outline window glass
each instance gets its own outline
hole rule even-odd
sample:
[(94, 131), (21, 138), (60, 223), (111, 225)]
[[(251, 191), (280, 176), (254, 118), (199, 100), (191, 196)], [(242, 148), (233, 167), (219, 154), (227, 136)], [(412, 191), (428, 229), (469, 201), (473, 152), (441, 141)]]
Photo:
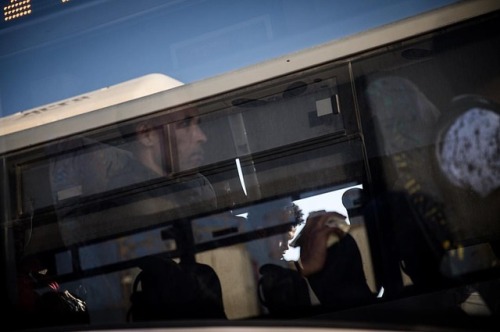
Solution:
[[(477, 324), (498, 323), (498, 271), (500, 253), (498, 135), (500, 126), (499, 85), (499, 13), (495, 12), (460, 24), (312, 66), (198, 98), (190, 85), (125, 102), (114, 100), (104, 108), (1, 137), (7, 151), (0, 156), (2, 225), (1, 290), (10, 317), (25, 317), (17, 329), (77, 329), (149, 327), (292, 324), (302, 326), (367, 324), (368, 328), (384, 326), (399, 330), (425, 326), (476, 330)], [(246, 31), (257, 39), (270, 36), (283, 24), (274, 22), (276, 14), (294, 28), (287, 15), (304, 7), (272, 1), (265, 9), (243, 5), (229, 27), (199, 16), (208, 27), (205, 35), (189, 25), (189, 38), (173, 42), (166, 36), (170, 65), (181, 73), (224, 61), (248, 49), (260, 50), (259, 40), (230, 39), (232, 33)], [(215, 2), (213, 1), (135, 2), (106, 15), (115, 15), (117, 20), (77, 34), (74, 40), (57, 40), (40, 48), (45, 50), (94, 36), (98, 50), (100, 35), (140, 26), (131, 36), (143, 36), (143, 29), (155, 35), (162, 19), (174, 17)], [(32, 25), (109, 5), (114, 1), (80, 3), (75, 0), (64, 14), (47, 5), (47, 16), (37, 16)], [(310, 10), (318, 15), (318, 26), (308, 24), (303, 36), (331, 25), (318, 7), (331, 2), (312, 1)], [(215, 57), (228, 42), (241, 47), (225, 57)], [(104, 119), (100, 125), (86, 128), (74, 123), (88, 119)], [(188, 102), (168, 104), (176, 94), (193, 93)], [(52, 110), (76, 110), (75, 104), (62, 102)], [(33, 137), (60, 127), (50, 139), (37, 140)], [(25, 26), (17, 21), (0, 32), (20, 30)], [(25, 119), (42, 111), (16, 114)], [(207, 60), (190, 66), (206, 54)]]

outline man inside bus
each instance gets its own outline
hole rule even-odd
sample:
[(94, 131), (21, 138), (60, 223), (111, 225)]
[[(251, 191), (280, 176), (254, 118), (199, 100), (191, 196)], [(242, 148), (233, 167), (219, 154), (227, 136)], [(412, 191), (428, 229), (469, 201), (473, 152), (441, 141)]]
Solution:
[[(117, 146), (100, 147), (89, 153), (77, 153), (71, 165), (85, 165), (76, 169), (70, 169), (64, 159), (53, 162), (53, 179), (59, 179), (56, 175), (71, 172), (80, 177), (85, 194), (109, 192), (114, 193), (87, 212), (76, 208), (69, 214), (60, 216), (61, 232), (66, 245), (84, 245), (78, 256), (83, 270), (108, 264), (112, 260), (130, 260), (174, 249), (173, 242), (178, 249), (190, 248), (190, 238), (185, 228), (187, 215), (194, 212), (195, 207), (209, 211), (215, 207), (215, 194), (208, 180), (195, 170), (203, 160), (203, 145), (208, 139), (200, 128), (196, 110), (188, 109), (173, 115), (162, 124), (157, 120), (146, 119), (119, 128), (123, 141)], [(174, 294), (172, 289), (167, 289), (168, 285), (177, 283), (177, 292), (163, 313), (168, 310), (172, 318), (193, 318), (196, 305), (210, 307), (202, 312), (212, 318), (225, 318), (219, 281), (214, 271), (208, 266), (194, 263), (194, 253), (188, 252), (182, 257), (183, 269), (170, 259), (158, 259), (144, 260), (140, 264), (143, 269), (149, 269), (163, 279), (161, 285), (153, 285), (153, 292), (170, 291)], [(127, 292), (123, 293), (123, 276), (113, 273), (76, 281), (76, 285), (68, 285), (69, 289), (84, 289), (91, 319), (99, 319), (100, 312), (112, 310), (116, 313), (117, 303), (128, 301)], [(108, 229), (136, 232), (104, 246), (85, 246), (86, 240)], [(174, 227), (156, 228), (152, 231), (136, 231), (164, 223), (169, 220), (177, 220)], [(158, 303), (145, 308), (145, 312), (160, 318), (161, 307)], [(174, 165), (165, 160), (164, 147), (177, 152)], [(174, 301), (180, 297), (187, 303), (191, 299), (191, 308), (181, 308)], [(174, 180), (171, 172), (185, 170), (186, 175)], [(135, 269), (124, 273), (133, 278), (138, 273)], [(139, 311), (134, 319), (145, 319), (149, 318)], [(142, 281), (143, 291), (154, 280)], [(201, 282), (210, 286), (210, 293), (200, 287)], [(134, 296), (136, 302), (142, 298), (145, 302), (146, 295)], [(170, 132), (171, 140), (163, 139)], [(144, 272), (146, 280), (152, 277)], [(98, 187), (89, 185), (98, 182)], [(123, 315), (117, 312), (117, 319)], [(89, 151), (82, 148), (76, 151)], [(182, 281), (186, 287), (181, 287)]]
[[(194, 244), (192, 235), (194, 227), (189, 220), (199, 213), (207, 214), (217, 208), (217, 201), (214, 189), (208, 179), (197, 170), (204, 160), (204, 146), (207, 141), (207, 136), (201, 126), (197, 109), (190, 108), (172, 114), (164, 121), (144, 120), (122, 129), (122, 136), (128, 141), (128, 150), (132, 152), (133, 157), (126, 169), (110, 181), (110, 187), (119, 188), (131, 184), (157, 180), (159, 185), (139, 195), (142, 199), (137, 202), (137, 197), (125, 198), (121, 203), (132, 200), (131, 208), (136, 210), (126, 214), (144, 214), (150, 216), (148, 223), (155, 222), (156, 214), (175, 220), (173, 227), (168, 227), (162, 231), (162, 237), (168, 243), (174, 241), (177, 249), (181, 249), (180, 267), (190, 266), (188, 272), (192, 274), (192, 266), (199, 270), (201, 265), (204, 274), (209, 280), (209, 288), (202, 291), (217, 295), (211, 299), (216, 302), (211, 310), (205, 309), (203, 315), (207, 315), (211, 318), (239, 318), (245, 315), (257, 314), (259, 301), (248, 296), (246, 289), (254, 287), (254, 281), (246, 278), (251, 275), (250, 258), (243, 245), (226, 247), (195, 254), (192, 250)], [(198, 312), (184, 318), (199, 318), (202, 314)], [(167, 317), (159, 314), (148, 318), (157, 319)], [(183, 313), (168, 316), (175, 318), (182, 318)], [(226, 308), (220, 308), (222, 297)], [(235, 276), (227, 271), (233, 271), (239, 275)], [(159, 238), (158, 231), (153, 237)], [(149, 240), (142, 243), (151, 243)], [(207, 279), (200, 282), (206, 283)]]
[[(260, 272), (262, 276), (261, 283), (264, 301), (271, 313), (280, 316), (291, 317), (345, 309), (368, 304), (373, 302), (375, 298), (369, 287), (364, 273), (361, 253), (355, 240), (348, 232), (348, 227), (345, 221), (346, 217), (339, 213), (332, 211), (320, 211), (310, 213), (299, 235), (291, 234), (295, 238), (293, 246), (300, 246), (300, 257), (296, 263), (296, 270), (283, 268), (273, 264), (267, 264), (261, 267)], [(346, 205), (348, 215), (350, 210)]]

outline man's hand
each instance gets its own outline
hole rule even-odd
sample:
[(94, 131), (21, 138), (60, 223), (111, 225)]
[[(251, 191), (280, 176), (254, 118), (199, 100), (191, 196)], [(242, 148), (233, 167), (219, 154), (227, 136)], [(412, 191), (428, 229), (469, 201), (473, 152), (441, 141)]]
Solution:
[(336, 212), (319, 211), (311, 213), (307, 219), (305, 225), (300, 234), (300, 253), (299, 268), (302, 275), (306, 277), (322, 270), (326, 260), (329, 239), (332, 235), (336, 235), (340, 238), (345, 235), (345, 228), (344, 230), (332, 224), (332, 219), (338, 219), (345, 220), (346, 217)]

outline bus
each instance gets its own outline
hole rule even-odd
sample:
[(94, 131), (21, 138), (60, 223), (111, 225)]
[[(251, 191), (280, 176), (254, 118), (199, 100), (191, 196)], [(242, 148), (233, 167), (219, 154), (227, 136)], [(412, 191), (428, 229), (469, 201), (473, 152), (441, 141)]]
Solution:
[(500, 107), (500, 4), (496, 1), (463, 1), (403, 20), (228, 73), (187, 84), (159, 73), (0, 118), (1, 228), (1, 290), (8, 330), (58, 330), (216, 328), (221, 330), (289, 328), (339, 330), (343, 328), (403, 330), (419, 329), (494, 330), (498, 329), (500, 253)]

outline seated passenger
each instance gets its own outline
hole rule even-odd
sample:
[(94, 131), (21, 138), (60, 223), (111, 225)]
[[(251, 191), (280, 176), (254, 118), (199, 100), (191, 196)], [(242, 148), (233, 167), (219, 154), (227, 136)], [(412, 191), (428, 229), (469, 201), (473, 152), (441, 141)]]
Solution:
[[(249, 284), (253, 285), (254, 281), (248, 279), (250, 268), (250, 259), (243, 246), (231, 246), (198, 253), (194, 252), (193, 226), (189, 218), (200, 212), (205, 213), (213, 211), (217, 205), (216, 195), (208, 179), (197, 171), (204, 159), (204, 144), (208, 138), (199, 125), (198, 111), (192, 108), (172, 115), (181, 117), (169, 121), (168, 125), (159, 125), (151, 121), (144, 121), (137, 124), (132, 129), (133, 140), (129, 144), (134, 157), (127, 168), (110, 182), (110, 186), (117, 188), (150, 180), (167, 179), (167, 185), (158, 185), (156, 189), (150, 190), (140, 195), (155, 198), (150, 208), (155, 211), (164, 209), (173, 213), (170, 217), (176, 219), (171, 236), (175, 241), (181, 255), (179, 264), (165, 258), (158, 259), (157, 273), (154, 265), (149, 258), (142, 266), (141, 279), (142, 283), (150, 281), (150, 286), (142, 284), (142, 290), (150, 293), (133, 297), (135, 316), (132, 311), (132, 319), (207, 318), (239, 318), (257, 313), (257, 299), (247, 296)], [(147, 303), (154, 297), (153, 308), (148, 308)], [(201, 220), (208, 223), (219, 215)], [(138, 206), (140, 210), (149, 208), (149, 203), (144, 206)], [(204, 310), (199, 305), (207, 305), (211, 307)], [(171, 285), (161, 285), (162, 281)], [(175, 172), (179, 177), (172, 177)], [(237, 278), (233, 273), (239, 273)]]
[(298, 269), (302, 276), (306, 277), (313, 291), (322, 305), (332, 309), (346, 308), (358, 305), (366, 304), (372, 300), (373, 296), (368, 286), (364, 272), (360, 252), (354, 239), (345, 228), (329, 225), (332, 217), (342, 220), (346, 217), (335, 212), (326, 212), (319, 215), (314, 215), (309, 217), (304, 228), (301, 233), (300, 244), (301, 248)]
[[(144, 293), (140, 295), (134, 294), (133, 319), (159, 319), (158, 310), (164, 313), (163, 319), (200, 317), (201, 311), (192, 311), (196, 305), (205, 305), (209, 302), (212, 309), (203, 313), (214, 318), (225, 318), (219, 279), (209, 265), (198, 264), (193, 259), (190, 223), (186, 218), (200, 210), (209, 211), (216, 206), (215, 194), (209, 181), (195, 170), (203, 160), (203, 144), (207, 138), (198, 125), (199, 120), (195, 110), (190, 109), (179, 113), (182, 117), (171, 119), (172, 139), (163, 139), (169, 125), (146, 120), (123, 128), (122, 133), (126, 148), (102, 144), (86, 140), (63, 142), (58, 147), (61, 151), (51, 165), (51, 183), (58, 202), (67, 197), (82, 200), (76, 208), (66, 208), (64, 204), (57, 206), (58, 221), (65, 246), (77, 246), (73, 264), (83, 270), (102, 267), (107, 264), (165, 252), (171, 243), (162, 239), (162, 229), (157, 229), (153, 232), (138, 232), (113, 241), (89, 245), (88, 241), (118, 232), (135, 231), (164, 223), (168, 220), (176, 220), (172, 236), (181, 255), (180, 265), (168, 258), (161, 257), (146, 259), (138, 264), (144, 271), (143, 289), (148, 292), (154, 284), (157, 288), (152, 295), (166, 294), (169, 289), (175, 291), (165, 303), (165, 297), (153, 299)], [(67, 286), (70, 291), (79, 290), (87, 304), (91, 321), (103, 312), (110, 312), (119, 319), (124, 319), (126, 310), (119, 306), (128, 301), (124, 275), (133, 278), (138, 272), (134, 269), (118, 273), (104, 273), (71, 282)], [(180, 273), (169, 272), (173, 277), (159, 285), (149, 272), (164, 276), (168, 269), (180, 269)], [(106, 193), (106, 198), (94, 204), (86, 204), (89, 195)], [(176, 153), (176, 157), (166, 161), (165, 150), (171, 144)], [(178, 302), (176, 318), (169, 314), (168, 303)], [(184, 283), (189, 283), (185, 289), (171, 288), (180, 279), (174, 276), (180, 277)], [(175, 171), (185, 171), (185, 176), (174, 180), (171, 174)], [(189, 290), (195, 293), (195, 298), (179, 292)], [(192, 299), (189, 306), (183, 307), (180, 303), (188, 303), (188, 297)], [(144, 311), (134, 314), (139, 304)], [(163, 303), (165, 310), (158, 304)]]
[[(124, 136), (133, 136), (133, 140), (128, 143), (133, 156), (122, 172), (110, 180), (110, 189), (119, 188), (165, 178), (170, 178), (173, 170), (184, 170), (192, 172), (187, 179), (178, 183), (159, 185), (153, 190), (149, 189), (141, 195), (154, 198), (154, 201), (142, 199), (132, 206), (148, 214), (145, 209), (151, 209), (152, 213), (184, 207), (192, 207), (203, 203), (209, 208), (216, 207), (215, 194), (208, 180), (194, 170), (203, 162), (203, 144), (207, 139), (204, 133), (198, 125), (199, 119), (195, 110), (189, 109), (182, 114), (183, 118), (173, 124), (177, 155), (174, 165), (165, 158), (169, 141), (163, 138), (167, 131), (163, 125), (146, 120), (134, 125), (131, 133), (124, 133)], [(192, 231), (184, 225), (178, 223), (179, 229), (174, 230), (173, 237), (178, 247), (183, 253), (179, 263), (167, 257), (147, 257), (138, 264), (141, 270), (135, 281), (130, 318), (136, 321), (145, 320), (204, 318), (225, 318), (220, 282), (215, 272), (207, 265), (196, 263), (190, 250), (192, 243), (188, 234)], [(133, 196), (129, 198), (124, 196), (123, 200), (138, 200)], [(135, 236), (129, 240), (135, 241), (139, 238)], [(114, 201), (115, 204), (121, 204), (125, 202)], [(182, 210), (179, 215), (182, 219)]]
[[(295, 245), (300, 246), (300, 257), (296, 265), (297, 270), (283, 268), (273, 264), (267, 264), (261, 267), (261, 286), (263, 301), (271, 314), (288, 317), (296, 317), (324, 311), (339, 310), (370, 303), (375, 299), (368, 285), (365, 276), (360, 252), (354, 239), (341, 224), (346, 217), (336, 212), (321, 211), (309, 215)], [(341, 222), (334, 225), (330, 224), (333, 218)]]

